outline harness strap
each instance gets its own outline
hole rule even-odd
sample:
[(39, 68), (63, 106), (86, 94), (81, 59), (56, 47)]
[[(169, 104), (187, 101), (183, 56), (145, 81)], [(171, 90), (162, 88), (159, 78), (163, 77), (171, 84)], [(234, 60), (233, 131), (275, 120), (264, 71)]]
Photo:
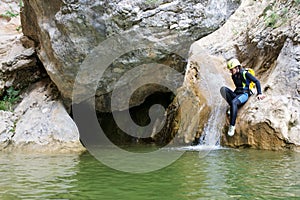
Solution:
[(242, 70), (242, 78), (243, 76), (242, 84), (244, 89), (249, 95), (253, 95), (253, 91), (251, 90), (250, 89), (250, 83), (249, 83), (247, 88), (247, 80), (246, 75), (247, 71), (246, 70)]
[[(247, 86), (246, 81), (246, 75), (247, 71), (245, 70), (242, 71), (243, 81), (242, 79), (243, 88), (245, 88)], [(249, 86), (248, 85), (248, 87), (249, 87)]]

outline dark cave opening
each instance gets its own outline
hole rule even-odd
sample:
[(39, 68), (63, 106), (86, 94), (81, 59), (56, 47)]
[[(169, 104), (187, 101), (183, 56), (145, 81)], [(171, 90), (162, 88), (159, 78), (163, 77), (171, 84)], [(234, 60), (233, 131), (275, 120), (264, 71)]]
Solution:
[(128, 111), (114, 111), (114, 114), (110, 112), (97, 112), (98, 121), (102, 129), (109, 140), (113, 143), (117, 145), (145, 144), (152, 144), (156, 141), (150, 136), (146, 137), (141, 133), (141, 137), (135, 137), (130, 134), (126, 133), (118, 127), (115, 120), (113, 115), (117, 115), (118, 117), (122, 118), (123, 123), (127, 123), (130, 119), (127, 119), (130, 117), (136, 125), (143, 127), (150, 123), (149, 110), (154, 104), (158, 104), (162, 106), (166, 109), (170, 105), (174, 98), (174, 94), (171, 92), (155, 92), (147, 97), (143, 103), (137, 106), (133, 107), (129, 109), (130, 116), (128, 116)]

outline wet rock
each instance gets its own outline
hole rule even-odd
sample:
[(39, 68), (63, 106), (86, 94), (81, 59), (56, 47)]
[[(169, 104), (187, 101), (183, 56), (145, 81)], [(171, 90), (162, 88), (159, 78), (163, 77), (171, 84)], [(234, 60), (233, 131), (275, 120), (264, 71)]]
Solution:
[(184, 85), (179, 89), (175, 98), (172, 104), (168, 107), (167, 112), (167, 120), (161, 132), (155, 135), (154, 137), (156, 144), (161, 145), (165, 145), (171, 142), (174, 144), (179, 144), (179, 145), (191, 143), (195, 138), (199, 139), (204, 130), (209, 114), (211, 111), (204, 93), (201, 93), (199, 77), (199, 73), (197, 63), (191, 62), (187, 71), (185, 78)]
[[(240, 128), (239, 132), (241, 133), (242, 137), (247, 138), (247, 142), (250, 146), (268, 149), (277, 149), (292, 148), (300, 145), (300, 138), (298, 133), (300, 132), (300, 97), (297, 91), (297, 84), (300, 80), (300, 64), (296, 58), (300, 49), (300, 45), (291, 41), (291, 39), (287, 39), (282, 48), (274, 66), (266, 81), (265, 93), (267, 94), (267, 98), (261, 102), (257, 102), (254, 97), (249, 102), (245, 107), (240, 114), (241, 115), (239, 119)], [(235, 142), (235, 146), (244, 145), (245, 142)], [(264, 136), (265, 140), (260, 138)], [(268, 127), (267, 132), (265, 127)]]
[[(173, 118), (175, 122), (181, 122), (174, 125), (170, 123), (167, 125), (173, 127), (174, 131), (170, 131), (175, 135), (178, 134), (175, 138), (181, 138), (181, 143), (192, 143), (196, 144), (200, 142), (200, 137), (204, 145), (216, 145), (219, 136), (224, 129), (225, 121), (225, 113), (228, 106), (222, 98), (219, 91), (221, 86), (226, 85), (232, 87), (232, 82), (229, 74), (226, 69), (226, 62), (225, 58), (234, 52), (235, 38), (237, 35), (236, 31), (242, 32), (246, 30), (246, 25), (256, 18), (264, 8), (265, 4), (259, 3), (259, 6), (250, 1), (242, 1), (241, 5), (236, 11), (220, 29), (194, 43), (191, 47), (189, 57), (189, 62), (185, 76), (183, 87), (179, 89), (179, 93), (176, 97), (175, 108), (172, 107), (174, 111), (169, 113)], [(185, 109), (179, 111), (180, 107)], [(182, 102), (177, 100), (182, 98)], [(258, 7), (261, 9), (253, 9)], [(211, 134), (213, 137), (209, 137)]]
[[(218, 105), (218, 101), (222, 103), (221, 109), (224, 113), (228, 106), (219, 93), (219, 88), (224, 85), (233, 89), (232, 81), (226, 67), (226, 61), (232, 57), (236, 57), (242, 62), (242, 66), (254, 68), (257, 76), (261, 82), (263, 92), (267, 95), (266, 99), (259, 101), (253, 95), (249, 100), (239, 111), (236, 126), (236, 134), (232, 137), (227, 136), (227, 131), (229, 122), (216, 119), (211, 120), (218, 121), (222, 124), (218, 131), (222, 132), (221, 143), (223, 145), (233, 147), (247, 147), (261, 149), (270, 149), (274, 150), (285, 149), (295, 149), (299, 148), (300, 141), (299, 134), (299, 123), (300, 117), (299, 112), (299, 82), (300, 76), (299, 55), (298, 26), (299, 16), (295, 13), (299, 13), (299, 7), (292, 2), (266, 1), (242, 1), (241, 5), (238, 9), (220, 29), (194, 43), (191, 48), (190, 55), (190, 62), (196, 63), (196, 69), (201, 77), (196, 80), (189, 80), (186, 75), (185, 82), (191, 82), (188, 84), (197, 86), (201, 80), (208, 80), (208, 85), (211, 85), (210, 90), (214, 95), (207, 95), (205, 88), (200, 86), (200, 92), (207, 102), (211, 101), (215, 99), (214, 107)], [(282, 18), (277, 18), (273, 24), (266, 23), (274, 13)], [(221, 62), (213, 67), (209, 67), (207, 59), (210, 62), (220, 60)], [(224, 79), (223, 85), (218, 86), (213, 83), (213, 81)], [(216, 68), (219, 71), (215, 74), (222, 74), (221, 78), (215, 76), (211, 76)], [(287, 9), (292, 10), (286, 16), (282, 16), (282, 12)], [(202, 103), (198, 107), (198, 111), (202, 105), (207, 105)], [(200, 68), (208, 68), (206, 72)], [(225, 117), (224, 114), (217, 117)], [(206, 123), (210, 123), (209, 117)], [(200, 134), (204, 134), (203, 130)], [(212, 116), (210, 112), (208, 115)]]

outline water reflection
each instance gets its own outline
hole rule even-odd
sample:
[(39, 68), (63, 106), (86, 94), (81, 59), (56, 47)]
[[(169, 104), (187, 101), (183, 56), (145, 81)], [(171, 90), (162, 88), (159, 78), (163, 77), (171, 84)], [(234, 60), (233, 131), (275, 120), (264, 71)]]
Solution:
[(155, 172), (140, 174), (135, 174), (127, 173), (111, 169), (101, 164), (96, 160), (92, 159), (88, 154), (81, 155), (80, 172), (76, 176), (80, 190), (78, 194), (81, 198), (80, 199), (130, 199), (168, 199), (175, 199), (178, 194), (177, 192), (181, 186), (182, 181), (181, 178), (183, 176), (181, 170), (178, 168), (169, 168), (165, 174), (166, 168)]
[(1, 178), (0, 187), (0, 199), (45, 199), (50, 197), (54, 194), (67, 193), (69, 189), (73, 187), (72, 182), (76, 180), (69, 177), (71, 177), (78, 173), (79, 154), (61, 155), (20, 154), (0, 154), (0, 174)]
[(287, 198), (296, 196), (300, 198), (300, 155), (293, 152), (280, 152), (264, 151), (246, 150), (238, 151), (226, 150), (222, 152), (218, 151), (211, 154), (206, 158), (207, 166), (207, 173), (206, 182), (210, 182), (209, 185), (210, 188), (205, 188), (205, 190), (215, 189), (213, 195), (220, 197), (217, 199), (226, 199), (230, 198), (239, 199), (239, 198), (246, 199), (264, 198), (266, 199), (283, 197)]
[(105, 199), (158, 199), (162, 200), (209, 199), (288, 199), (300, 197), (300, 154), (293, 152), (280, 152), (247, 150), (217, 149), (210, 152), (207, 156), (199, 158), (199, 152), (193, 150), (185, 153), (180, 159), (171, 165), (158, 171), (144, 174), (130, 174), (111, 169), (100, 163), (88, 153), (64, 155), (50, 155), (0, 154), (0, 200), (13, 199)]

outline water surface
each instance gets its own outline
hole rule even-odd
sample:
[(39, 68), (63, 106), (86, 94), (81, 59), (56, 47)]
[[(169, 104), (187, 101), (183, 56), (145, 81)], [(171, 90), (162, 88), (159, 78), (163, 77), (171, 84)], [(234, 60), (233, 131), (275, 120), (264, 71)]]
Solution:
[(143, 174), (130, 174), (111, 169), (102, 164), (88, 153), (63, 155), (15, 154), (0, 153), (0, 199), (106, 199), (158, 199), (162, 200), (167, 199), (264, 199), (300, 199), (300, 154), (295, 152), (284, 152), (224, 149), (214, 149), (207, 155), (201, 154), (195, 149), (186, 152), (183, 156), (170, 166), (154, 172)]

